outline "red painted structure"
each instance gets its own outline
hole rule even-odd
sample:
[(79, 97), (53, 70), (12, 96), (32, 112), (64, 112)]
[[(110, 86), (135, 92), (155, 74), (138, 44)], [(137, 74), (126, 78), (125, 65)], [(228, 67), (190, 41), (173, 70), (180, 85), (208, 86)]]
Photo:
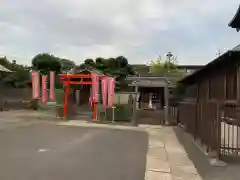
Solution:
[[(59, 77), (61, 81), (65, 86), (64, 105), (64, 109), (63, 116), (66, 117), (67, 117), (68, 102), (68, 98), (69, 90), (71, 84), (74, 85), (78, 84), (79, 85), (83, 84), (88, 85), (89, 85), (93, 84), (92, 80), (90, 81), (72, 81), (72, 79), (77, 78), (88, 79), (92, 78), (91, 75), (92, 74), (59, 74)], [(97, 118), (97, 103), (94, 103), (93, 106), (93, 119), (96, 120)], [(99, 75), (99, 76), (100, 81), (103, 77), (107, 77), (106, 76), (102, 74), (103, 75)]]

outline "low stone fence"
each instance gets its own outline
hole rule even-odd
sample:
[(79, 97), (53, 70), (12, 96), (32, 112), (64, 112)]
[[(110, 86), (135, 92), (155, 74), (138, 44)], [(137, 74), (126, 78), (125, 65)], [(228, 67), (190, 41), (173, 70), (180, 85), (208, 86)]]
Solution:
[(29, 102), (30, 102), (32, 97), (31, 88), (10, 88), (2, 87), (4, 88), (0, 88), (0, 111), (10, 110), (25, 109), (29, 107)]

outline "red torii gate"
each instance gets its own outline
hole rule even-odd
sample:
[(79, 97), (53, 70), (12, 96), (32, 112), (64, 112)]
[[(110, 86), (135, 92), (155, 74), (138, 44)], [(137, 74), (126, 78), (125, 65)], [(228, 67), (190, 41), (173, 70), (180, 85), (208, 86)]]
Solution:
[[(92, 78), (91, 74), (59, 74), (59, 75), (61, 81), (65, 86), (64, 103), (64, 108), (63, 117), (67, 117), (68, 102), (68, 98), (69, 90), (71, 83), (72, 85), (76, 84), (79, 85), (83, 84), (87, 85), (91, 85), (93, 84), (92, 80), (90, 81), (71, 81), (71, 79), (77, 78), (90, 79)], [(97, 118), (97, 103), (93, 103), (93, 119), (96, 120)], [(97, 76), (99, 76), (99, 80), (104, 77), (107, 77), (103, 74), (99, 75)]]

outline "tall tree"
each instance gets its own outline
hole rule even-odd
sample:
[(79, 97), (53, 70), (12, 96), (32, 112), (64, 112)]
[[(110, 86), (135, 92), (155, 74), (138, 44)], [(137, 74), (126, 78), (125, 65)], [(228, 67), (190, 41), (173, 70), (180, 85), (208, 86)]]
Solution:
[(76, 66), (75, 62), (67, 59), (59, 59), (61, 64), (61, 70), (62, 72), (66, 72), (70, 70), (75, 67), (76, 67)]
[(61, 69), (61, 63), (59, 58), (54, 56), (47, 53), (43, 53), (36, 55), (32, 60), (32, 68), (39, 71), (43, 74), (48, 74), (49, 71), (56, 71), (54, 72), (59, 73)]
[(135, 72), (130, 64), (128, 64), (128, 59), (122, 56), (118, 56), (117, 58), (110, 58), (106, 59), (99, 57), (95, 59), (95, 63), (92, 59), (86, 59), (83, 64), (82, 64), (77, 68), (84, 69), (94, 69), (99, 70), (103, 73), (110, 76), (115, 77), (117, 85), (117, 89), (118, 89), (125, 85), (125, 80), (128, 75), (134, 75), (135, 73)]
[(177, 68), (177, 62), (178, 64), (177, 57), (177, 56), (170, 55), (172, 56), (168, 56), (164, 59), (162, 59), (160, 55), (157, 60), (153, 61), (151, 61), (150, 66), (150, 73), (160, 76), (166, 76), (171, 80), (175, 82), (184, 77), (184, 73)]
[(149, 68), (150, 73), (157, 74), (166, 73), (168, 69), (164, 66), (164, 62), (161, 57), (160, 55), (157, 60), (152, 60), (150, 63), (150, 70)]
[(157, 60), (154, 60), (150, 62), (150, 73), (157, 74), (165, 74), (169, 73), (174, 72), (177, 70), (177, 66), (178, 62), (177, 61), (177, 56), (170, 55), (168, 56), (164, 59), (163, 60), (161, 56), (159, 56)]
[(108, 71), (108, 67), (105, 59), (100, 57), (98, 57), (97, 59), (96, 57), (95, 64), (95, 68), (103, 72), (107, 72)]
[(125, 57), (121, 56), (119, 56), (116, 58), (117, 66), (120, 68), (124, 68), (128, 65), (128, 61)]
[(84, 64), (90, 67), (94, 68), (95, 67), (95, 63), (93, 59), (86, 59), (84, 62)]
[(1, 80), (4, 84), (13, 86), (14, 87), (26, 87), (30, 81), (30, 77), (29, 73), (30, 67), (25, 66), (18, 64), (17, 63), (15, 60), (11, 62), (5, 57), (4, 58), (0, 58), (0, 64), (7, 68), (8, 69), (12, 71), (13, 72), (1, 72), (1, 77), (0, 75)]

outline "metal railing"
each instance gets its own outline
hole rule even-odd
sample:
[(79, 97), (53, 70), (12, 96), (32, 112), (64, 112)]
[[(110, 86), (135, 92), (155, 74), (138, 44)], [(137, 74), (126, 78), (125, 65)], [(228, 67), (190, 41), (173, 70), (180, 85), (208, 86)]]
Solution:
[(236, 102), (230, 102), (226, 101), (221, 103), (212, 101), (206, 102), (183, 102), (179, 103), (178, 110), (179, 115), (178, 122), (184, 126), (187, 132), (191, 134), (196, 140), (200, 140), (202, 144), (206, 145), (208, 152), (214, 151), (221, 157), (240, 157), (240, 105)]
[(221, 108), (221, 115), (220, 120), (221, 126), (221, 139), (220, 152), (222, 156), (240, 156), (240, 118), (239, 120), (240, 106), (236, 103), (225, 103)]
[(178, 123), (179, 119), (178, 116), (179, 118), (178, 114), (179, 116), (179, 111), (177, 106), (169, 106), (168, 109), (168, 119), (169, 123), (173, 124)]

